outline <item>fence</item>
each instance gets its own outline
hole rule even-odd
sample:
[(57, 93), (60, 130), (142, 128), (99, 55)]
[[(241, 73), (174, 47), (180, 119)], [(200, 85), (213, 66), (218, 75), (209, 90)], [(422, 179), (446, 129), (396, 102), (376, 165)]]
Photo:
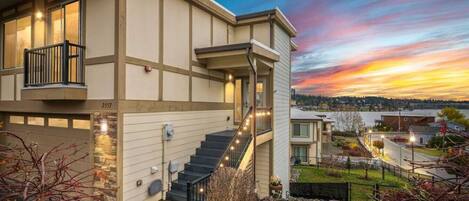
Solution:
[(290, 183), (290, 196), (296, 197), (300, 197), (310, 199), (331, 199), (345, 201), (351, 201), (351, 184), (347, 182), (343, 183)]

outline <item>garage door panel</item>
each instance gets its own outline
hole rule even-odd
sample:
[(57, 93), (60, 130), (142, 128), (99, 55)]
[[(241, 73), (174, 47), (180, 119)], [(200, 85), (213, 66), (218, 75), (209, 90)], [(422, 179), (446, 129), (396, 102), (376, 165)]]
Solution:
[[(88, 154), (88, 156), (81, 160), (74, 163), (72, 169), (79, 171), (83, 171), (92, 168), (92, 153), (93, 147), (91, 143), (91, 135), (90, 130), (82, 129), (65, 128), (41, 126), (21, 124), (13, 124), (6, 121), (5, 130), (9, 131), (21, 137), (28, 144), (33, 143), (38, 144), (38, 151), (42, 153), (51, 149), (52, 148), (61, 144), (63, 148), (69, 147), (72, 145), (76, 146), (75, 150), (70, 150), (57, 154), (51, 156), (51, 159), (55, 157), (60, 157), (61, 155), (76, 152), (72, 158), (82, 157)], [(18, 143), (20, 142), (7, 137), (7, 143)], [(72, 116), (67, 118), (73, 119)], [(79, 119), (83, 119), (82, 115)]]

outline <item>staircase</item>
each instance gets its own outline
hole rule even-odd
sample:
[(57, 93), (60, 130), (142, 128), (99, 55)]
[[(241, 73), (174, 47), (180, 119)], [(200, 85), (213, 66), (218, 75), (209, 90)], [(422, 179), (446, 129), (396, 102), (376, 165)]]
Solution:
[(166, 200), (177, 201), (187, 201), (187, 183), (191, 181), (198, 179), (207, 175), (214, 171), (216, 167), (221, 159), (223, 154), (227, 148), (235, 133), (235, 130), (227, 130), (225, 131), (217, 132), (206, 135), (205, 141), (202, 141), (200, 147), (196, 149), (196, 154), (191, 156), (190, 162), (185, 164), (184, 170), (178, 173), (178, 178), (176, 181), (172, 182), (171, 189), (166, 195)]

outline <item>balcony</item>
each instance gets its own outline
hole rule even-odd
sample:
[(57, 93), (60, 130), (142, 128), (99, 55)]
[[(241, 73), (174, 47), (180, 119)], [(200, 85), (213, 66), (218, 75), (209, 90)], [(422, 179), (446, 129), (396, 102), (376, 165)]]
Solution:
[(84, 77), (84, 53), (85, 47), (65, 41), (65, 42), (38, 48), (28, 49), (24, 50), (24, 87), (22, 90), (22, 100), (86, 100), (86, 94), (87, 94)]

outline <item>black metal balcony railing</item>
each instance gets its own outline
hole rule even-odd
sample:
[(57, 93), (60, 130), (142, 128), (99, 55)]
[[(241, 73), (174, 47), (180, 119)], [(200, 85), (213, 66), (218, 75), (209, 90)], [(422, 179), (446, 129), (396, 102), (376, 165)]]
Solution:
[(25, 49), (24, 54), (24, 87), (41, 86), (53, 84), (64, 84), (62, 85), (75, 84), (84, 85), (84, 51), (85, 47), (80, 45), (74, 44), (66, 40), (65, 42), (57, 44), (31, 49)]

